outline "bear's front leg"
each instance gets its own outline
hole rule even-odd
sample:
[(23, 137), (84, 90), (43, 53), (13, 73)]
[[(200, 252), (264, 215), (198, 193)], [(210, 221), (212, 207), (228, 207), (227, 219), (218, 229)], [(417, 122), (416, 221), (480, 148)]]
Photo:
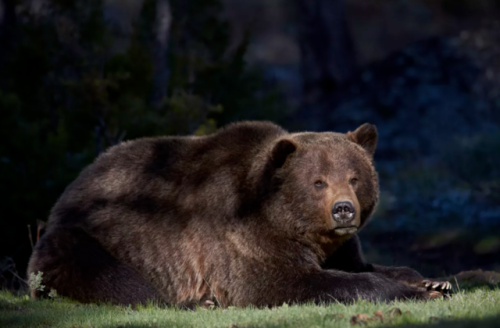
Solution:
[(446, 295), (450, 294), (452, 290), (452, 285), (447, 281), (438, 281), (430, 279), (426, 279), (416, 271), (410, 268), (406, 267), (390, 267), (372, 264), (367, 264), (367, 266), (373, 268), (368, 271), (379, 273), (397, 281), (413, 287), (422, 288), (431, 291), (431, 290), (438, 291)]
[(446, 281), (437, 281), (430, 279), (426, 279), (413, 269), (405, 267), (390, 267), (366, 263), (364, 259), (358, 235), (354, 235), (348, 240), (328, 258), (322, 266), (325, 269), (335, 269), (350, 272), (372, 272), (380, 274), (404, 284), (417, 288), (430, 291), (437, 291), (447, 295), (451, 293), (452, 287), (450, 283)]
[(387, 301), (412, 299), (417, 300), (428, 300), (442, 297), (442, 293), (413, 287), (400, 283), (381, 274), (372, 272), (358, 273), (350, 273), (334, 270), (320, 270), (315, 272), (299, 273), (295, 271), (293, 275), (285, 273), (269, 281), (272, 285), (263, 284), (265, 281), (253, 280), (254, 284), (242, 294), (237, 296), (235, 301), (236, 305), (245, 306), (251, 304), (259, 306), (274, 306), (286, 303), (302, 303), (313, 302), (318, 304), (334, 302), (351, 303), (361, 299), (371, 301)]

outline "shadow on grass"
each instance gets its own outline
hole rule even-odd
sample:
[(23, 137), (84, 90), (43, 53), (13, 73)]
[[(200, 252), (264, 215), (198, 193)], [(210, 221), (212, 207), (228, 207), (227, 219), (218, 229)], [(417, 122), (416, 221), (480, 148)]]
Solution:
[[(431, 322), (427, 324), (418, 324), (402, 325), (398, 328), (404, 328), (408, 327), (417, 328), (429, 327), (430, 328), (434, 327), (447, 328), (495, 328), (500, 326), (500, 316), (493, 316), (486, 318), (482, 319), (452, 320), (442, 320), (436, 319)], [(394, 326), (388, 325), (387, 327), (392, 327)]]
[[(112, 314), (116, 311), (116, 315), (126, 319), (126, 314), (122, 311), (127, 311), (127, 309), (109, 305), (95, 306), (91, 307), (87, 304), (72, 303), (53, 301), (26, 300), (18, 299), (11, 301), (0, 298), (0, 328), (14, 328), (27, 327), (31, 328), (40, 327), (70, 327), (74, 328), (105, 327), (113, 328), (122, 327), (169, 327), (180, 326), (162, 318), (161, 325), (151, 325), (151, 323), (144, 324), (124, 323), (119, 320), (115, 323), (108, 323), (110, 320), (108, 314)], [(187, 323), (182, 327), (193, 327)]]
[[(42, 313), (22, 313), (22, 311), (16, 312), (12, 311), (11, 314), (4, 315), (0, 315), (0, 327), (5, 328), (30, 327), (62, 327), (83, 328), (94, 327), (117, 328), (129, 328), (174, 327), (179, 327), (179, 323), (173, 323), (162, 319), (161, 324), (156, 325), (148, 323), (148, 324), (123, 323), (119, 322), (115, 324), (99, 324), (97, 319), (89, 319), (88, 313), (64, 313), (64, 311), (52, 311), (49, 316)], [(195, 326), (183, 323), (182, 327), (190, 328)]]
[[(389, 328), (389, 327), (410, 328), (431, 328), (435, 327), (444, 328), (495, 328), (500, 327), (500, 315), (478, 320), (447, 320), (431, 319), (432, 321), (425, 324), (414, 324), (402, 325), (398, 324), (376, 325), (378, 327), (384, 327)], [(288, 322), (278, 323), (274, 323), (253, 324), (240, 326), (238, 325), (233, 328), (272, 328), (295, 327), (294, 323)], [(362, 327), (366, 324), (356, 324), (354, 325), (346, 322), (342, 323), (338, 322), (328, 322), (321, 326), (328, 327)], [(306, 321), (297, 324), (296, 327), (307, 327)], [(128, 326), (126, 327), (145, 328), (147, 326)]]
[(50, 327), (56, 324), (61, 325), (61, 323), (66, 321), (70, 315), (70, 321), (79, 321), (84, 322), (85, 318), (86, 318), (84, 314), (77, 314), (73, 313), (69, 314), (61, 312), (56, 312), (56, 315), (53, 310), (49, 315), (43, 313), (20, 310), (13, 311), (9, 311), (0, 315), (0, 327)]

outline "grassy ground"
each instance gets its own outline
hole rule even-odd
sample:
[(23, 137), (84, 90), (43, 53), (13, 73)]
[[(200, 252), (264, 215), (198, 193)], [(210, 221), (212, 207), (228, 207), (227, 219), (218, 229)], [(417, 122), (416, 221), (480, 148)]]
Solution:
[[(399, 302), (376, 304), (362, 301), (352, 305), (335, 304), (324, 306), (305, 305), (299, 306), (285, 306), (269, 309), (256, 309), (252, 308), (240, 309), (233, 308), (208, 310), (200, 308), (194, 311), (160, 308), (152, 305), (136, 309), (106, 305), (84, 305), (61, 299), (37, 301), (29, 300), (27, 296), (16, 296), (7, 292), (0, 292), (0, 327), (69, 327), (73, 328), (94, 327), (224, 327), (228, 328), (245, 327), (311, 327), (402, 326), (413, 325), (447, 327), (498, 327), (500, 320), (500, 289), (481, 288), (470, 291), (456, 293), (451, 299), (422, 302)], [(373, 313), (380, 310), (378, 316)]]

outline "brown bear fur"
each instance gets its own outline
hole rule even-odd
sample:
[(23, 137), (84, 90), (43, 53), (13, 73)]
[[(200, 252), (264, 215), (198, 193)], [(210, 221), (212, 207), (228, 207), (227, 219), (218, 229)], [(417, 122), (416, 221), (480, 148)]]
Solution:
[[(106, 301), (122, 304), (131, 304), (154, 300), (174, 305), (189, 305), (212, 299), (222, 306), (270, 306), (290, 302), (348, 302), (360, 298), (371, 300), (391, 300), (401, 298), (427, 299), (433, 295), (424, 289), (409, 286), (408, 281), (418, 285), (423, 277), (411, 270), (379, 267), (364, 263), (355, 232), (365, 225), (377, 204), (379, 191), (377, 177), (372, 161), (377, 141), (375, 126), (367, 124), (350, 133), (289, 133), (278, 126), (268, 122), (243, 122), (230, 125), (209, 136), (199, 137), (169, 137), (147, 138), (121, 143), (98, 157), (65, 191), (52, 210), (47, 231), (36, 247), (27, 272), (43, 272), (45, 290), (55, 289), (61, 295), (85, 302)], [(348, 200), (354, 204), (356, 214), (349, 228), (342, 228), (332, 217), (332, 207), (338, 200)]]

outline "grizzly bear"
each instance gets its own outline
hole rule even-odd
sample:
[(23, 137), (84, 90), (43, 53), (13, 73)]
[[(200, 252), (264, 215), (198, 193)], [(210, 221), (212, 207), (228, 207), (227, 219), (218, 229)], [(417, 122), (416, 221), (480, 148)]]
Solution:
[[(210, 300), (221, 306), (269, 306), (298, 302), (351, 302), (358, 299), (387, 301), (397, 299), (428, 299), (441, 296), (451, 287), (448, 282), (430, 282), (409, 268), (386, 267), (365, 263), (356, 233), (367, 223), (378, 202), (379, 188), (373, 161), (378, 136), (375, 126), (366, 124), (349, 133), (289, 133), (277, 125), (267, 122), (243, 122), (230, 125), (209, 136), (145, 138), (121, 143), (102, 154), (70, 184), (52, 209), (47, 231), (36, 246), (29, 264), (28, 273), (42, 272), (45, 293), (55, 288), (58, 294), (83, 302), (110, 302), (120, 304), (137, 304), (151, 300), (178, 306), (192, 306)], [(43, 296), (41, 291), (33, 290), (33, 297)]]

